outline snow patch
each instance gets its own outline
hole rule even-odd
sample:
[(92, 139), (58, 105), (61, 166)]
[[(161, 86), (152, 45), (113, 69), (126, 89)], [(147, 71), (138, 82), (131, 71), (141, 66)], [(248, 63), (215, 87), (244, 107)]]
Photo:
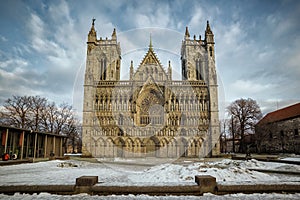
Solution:
[(296, 165), (282, 163), (264, 162), (258, 161), (253, 159), (248, 161), (242, 161), (236, 160), (224, 159), (220, 161), (210, 162), (196, 162), (190, 163), (184, 162), (181, 164), (160, 164), (152, 167), (146, 166), (139, 166), (132, 164), (123, 165), (121, 164), (112, 164), (108, 165), (101, 163), (94, 163), (83, 161), (74, 160), (64, 161), (56, 160), (45, 162), (5, 166), (0, 166), (0, 185), (58, 185), (56, 184), (66, 185), (75, 184), (76, 177), (85, 176), (98, 176), (100, 182), (110, 185), (116, 184), (121, 185), (173, 185), (174, 183), (185, 184), (195, 184), (194, 176), (199, 175), (210, 175), (216, 177), (218, 184), (255, 184), (262, 183), (266, 184), (291, 183), (300, 183), (300, 176), (282, 174), (266, 173), (250, 170), (248, 169), (266, 169), (292, 171), (300, 171), (300, 166)]

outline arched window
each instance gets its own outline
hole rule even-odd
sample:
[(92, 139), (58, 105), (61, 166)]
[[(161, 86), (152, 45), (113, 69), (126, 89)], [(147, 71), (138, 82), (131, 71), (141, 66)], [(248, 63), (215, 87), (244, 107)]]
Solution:
[(118, 125), (119, 123), (119, 125), (123, 125), (123, 115), (120, 114), (119, 119)]
[(186, 61), (184, 58), (182, 61), (182, 74), (184, 79), (188, 78), (187, 77), (186, 63)]
[(106, 66), (107, 68), (106, 63), (106, 58), (104, 54), (102, 55), (101, 56), (98, 61), (99, 61), (99, 68), (100, 76), (100, 80), (106, 80)]
[(213, 54), (213, 50), (212, 47), (209, 48), (210, 55), (212, 58)]
[(201, 62), (200, 58), (197, 58), (195, 62), (196, 62), (196, 79), (198, 80), (202, 80), (203, 79), (201, 74), (202, 72), (201, 66)]

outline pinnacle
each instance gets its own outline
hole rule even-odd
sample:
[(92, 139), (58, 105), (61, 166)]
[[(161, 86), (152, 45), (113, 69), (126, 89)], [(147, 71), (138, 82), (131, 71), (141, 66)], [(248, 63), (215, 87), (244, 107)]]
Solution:
[(112, 38), (116, 38), (116, 29), (115, 28), (113, 29)]
[(150, 37), (149, 50), (153, 50), (152, 40), (152, 36), (150, 32)]
[(189, 30), (188, 32), (188, 27), (186, 25), (186, 30), (185, 35), (186, 37), (190, 37)]
[(211, 34), (212, 33), (209, 23), (208, 19), (207, 22), (206, 33), (210, 33)]

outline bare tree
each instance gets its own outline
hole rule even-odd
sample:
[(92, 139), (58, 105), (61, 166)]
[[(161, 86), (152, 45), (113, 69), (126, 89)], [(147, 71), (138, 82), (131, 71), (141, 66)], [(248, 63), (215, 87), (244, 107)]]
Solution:
[(271, 130), (267, 124), (263, 124), (259, 123), (255, 126), (256, 145), (256, 146), (258, 154), (259, 153), (266, 153), (267, 151), (266, 140), (267, 142), (269, 138), (270, 140), (270, 136), (272, 136), (272, 134)]
[(47, 99), (46, 98), (38, 97), (40, 96), (30, 97), (30, 104), (31, 106), (30, 111), (31, 117), (30, 128), (35, 131), (42, 131), (41, 121), (41, 117), (43, 113), (44, 111), (45, 113), (47, 103)]
[(231, 138), (232, 142), (232, 152), (235, 153), (236, 151), (236, 147), (235, 143), (236, 141), (240, 136), (240, 127), (239, 127), (237, 119), (231, 116), (230, 115), (230, 119), (228, 121), (229, 137)]
[(45, 109), (43, 109), (40, 118), (41, 122), (40, 127), (41, 125), (40, 129), (45, 132), (51, 132), (53, 133), (55, 129), (54, 124), (54, 123), (56, 116), (56, 112), (57, 108), (55, 103), (53, 102), (50, 103), (48, 102), (47, 101)]
[(72, 116), (67, 121), (67, 122), (63, 128), (63, 134), (67, 136), (67, 140), (64, 141), (64, 146), (67, 146), (68, 144), (72, 146), (72, 153), (75, 153), (75, 149), (76, 145), (77, 147), (79, 146), (78, 143), (80, 139), (81, 133), (81, 128), (80, 121), (76, 118)]
[(228, 134), (228, 119), (222, 119), (224, 120), (220, 120), (221, 135), (220, 136), (221, 152), (225, 153), (228, 149), (227, 148), (227, 140), (229, 135)]
[(69, 105), (65, 103), (62, 103), (55, 112), (54, 125), (54, 132), (57, 134), (62, 134), (64, 126), (68, 123), (68, 121), (72, 119), (74, 114), (72, 110), (72, 106)]
[[(73, 149), (76, 143), (80, 142), (81, 132), (81, 125), (79, 121), (75, 115), (71, 106), (66, 103), (64, 103), (57, 107), (54, 102), (50, 102), (45, 98), (37, 96), (14, 96), (6, 100), (2, 110), (0, 110), (1, 122), (2, 124), (16, 127), (30, 129), (35, 131), (48, 132), (66, 135), (70, 141), (72, 141)], [(68, 143), (65, 141), (65, 145)]]
[(4, 104), (5, 111), (2, 111), (2, 114), (5, 119), (4, 121), (5, 125), (9, 125), (14, 126), (20, 128), (29, 128), (30, 126), (29, 118), (30, 118), (31, 101), (31, 97), (27, 96), (13, 96), (13, 97), (6, 100)]
[(237, 100), (230, 104), (227, 108), (227, 110), (232, 119), (235, 124), (239, 128), (238, 132), (235, 132), (235, 135), (239, 135), (240, 139), (239, 152), (243, 152), (243, 154), (246, 150), (244, 143), (244, 139), (245, 133), (253, 133), (254, 131), (254, 126), (257, 122), (260, 118), (261, 120), (262, 114), (260, 108), (256, 101), (250, 98), (246, 99), (240, 98), (242, 99)]

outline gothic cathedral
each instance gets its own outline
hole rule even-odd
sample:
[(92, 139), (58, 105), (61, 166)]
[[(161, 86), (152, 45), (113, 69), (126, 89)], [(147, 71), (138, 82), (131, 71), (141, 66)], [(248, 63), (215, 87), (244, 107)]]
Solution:
[(88, 35), (84, 90), (83, 113), (83, 130), (82, 134), (83, 154), (98, 157), (158, 157), (167, 158), (213, 156), (219, 154), (219, 137), (220, 133), (218, 103), (218, 89), (215, 62), (214, 35), (207, 21), (204, 39), (191, 38), (187, 27), (181, 49), (181, 58), (182, 80), (172, 80), (172, 68), (170, 60), (167, 69), (162, 66), (153, 48), (151, 38), (148, 50), (138, 66), (134, 66), (132, 60), (129, 69), (129, 80), (120, 80), (121, 56), (121, 50), (115, 28), (110, 39), (97, 38), (93, 20), (92, 26)]

